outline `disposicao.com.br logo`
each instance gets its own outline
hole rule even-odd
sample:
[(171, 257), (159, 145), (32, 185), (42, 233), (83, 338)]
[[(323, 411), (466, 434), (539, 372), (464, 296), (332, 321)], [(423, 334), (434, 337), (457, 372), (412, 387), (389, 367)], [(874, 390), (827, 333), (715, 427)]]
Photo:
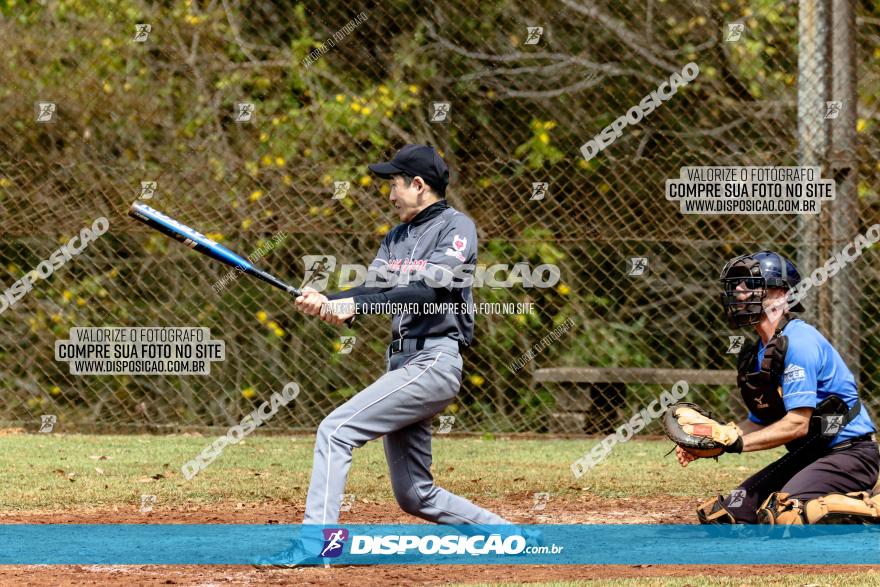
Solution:
[(357, 535), (351, 537), (350, 555), (405, 555), (410, 554), (433, 555), (508, 555), (531, 554), (531, 549), (542, 549), (540, 553), (551, 553), (553, 548), (560, 553), (563, 547), (551, 546), (528, 546), (526, 538), (520, 535), (513, 535), (502, 537), (499, 533), (489, 535), (442, 535), (383, 535), (379, 536)]
[(430, 527), (421, 525), (367, 525), (324, 527), (304, 524), (296, 540), (307, 557), (324, 559), (324, 563), (351, 564), (524, 564), (526, 560), (536, 564), (547, 562), (566, 565), (568, 560), (576, 560), (580, 548), (570, 546), (577, 537), (576, 532), (558, 533), (557, 527), (532, 525), (522, 526), (509, 524), (476, 526), (472, 525)]

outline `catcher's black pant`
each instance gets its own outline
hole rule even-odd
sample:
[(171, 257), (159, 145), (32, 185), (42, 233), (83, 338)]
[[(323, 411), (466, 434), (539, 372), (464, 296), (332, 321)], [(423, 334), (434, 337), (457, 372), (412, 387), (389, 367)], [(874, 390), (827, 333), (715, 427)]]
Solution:
[(773, 492), (787, 492), (791, 498), (807, 500), (833, 493), (845, 493), (859, 491), (871, 491), (877, 482), (880, 469), (880, 454), (877, 442), (869, 439), (846, 444), (839, 448), (810, 449), (790, 452), (750, 477), (724, 499), (723, 504), (738, 523), (757, 523), (756, 511)]

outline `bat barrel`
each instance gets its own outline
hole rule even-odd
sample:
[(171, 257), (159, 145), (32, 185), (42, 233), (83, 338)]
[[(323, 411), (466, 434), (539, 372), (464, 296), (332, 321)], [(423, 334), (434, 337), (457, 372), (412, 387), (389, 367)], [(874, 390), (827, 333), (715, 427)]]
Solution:
[(247, 260), (195, 230), (140, 202), (134, 202), (129, 209), (129, 215), (168, 236), (199, 252), (248, 274), (252, 275), (293, 296), (301, 296), (303, 291), (256, 267)]
[(134, 202), (129, 209), (129, 215), (145, 224), (199, 252), (240, 270), (248, 272), (254, 268), (252, 264), (244, 258), (210, 239), (201, 233), (140, 202)]

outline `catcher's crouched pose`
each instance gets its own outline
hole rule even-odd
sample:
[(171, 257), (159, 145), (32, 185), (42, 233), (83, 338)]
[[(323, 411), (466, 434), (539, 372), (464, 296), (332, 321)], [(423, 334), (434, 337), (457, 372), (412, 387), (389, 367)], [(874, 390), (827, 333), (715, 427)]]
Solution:
[(692, 403), (671, 406), (664, 420), (668, 435), (678, 444), (675, 451), (682, 467), (697, 458), (716, 456), (723, 452), (735, 453), (764, 450), (785, 445), (789, 453), (748, 478), (727, 497), (720, 496), (698, 507), (700, 523), (747, 523), (792, 524), (845, 522), (880, 523), (880, 497), (871, 497), (880, 466), (880, 454), (872, 433), (876, 430), (866, 409), (862, 407), (853, 375), (830, 343), (812, 326), (788, 313), (804, 311), (799, 302), (789, 309), (785, 292), (799, 283), (800, 277), (793, 263), (775, 252), (763, 251), (731, 259), (720, 274), (724, 289), (721, 295), (726, 317), (733, 328), (754, 325), (759, 339), (743, 348), (738, 359), (738, 385), (749, 414), (742, 423), (721, 425)]

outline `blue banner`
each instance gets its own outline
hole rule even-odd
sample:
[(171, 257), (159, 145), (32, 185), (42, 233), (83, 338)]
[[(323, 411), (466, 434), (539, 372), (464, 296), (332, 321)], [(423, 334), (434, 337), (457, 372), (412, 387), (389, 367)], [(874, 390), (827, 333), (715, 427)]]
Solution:
[(527, 525), (485, 526), (397, 525), (341, 525), (332, 527), (291, 525), (160, 524), (116, 525), (41, 524), (37, 525), (1, 524), (0, 529), (0, 564), (144, 564), (167, 565), (261, 564), (354, 565), (391, 564), (673, 564), (753, 565), (770, 564), (880, 564), (880, 526), (809, 526), (805, 527), (662, 525)]

